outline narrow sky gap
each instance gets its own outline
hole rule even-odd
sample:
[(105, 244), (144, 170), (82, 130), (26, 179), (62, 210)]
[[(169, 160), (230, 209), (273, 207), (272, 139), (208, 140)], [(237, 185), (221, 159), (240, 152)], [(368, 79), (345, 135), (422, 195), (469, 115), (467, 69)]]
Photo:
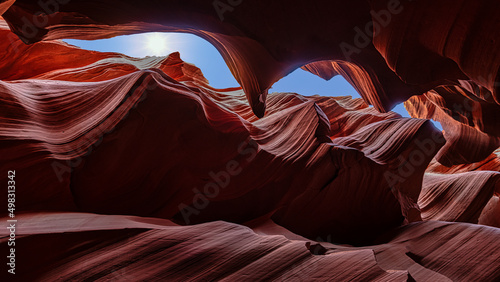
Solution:
[[(238, 87), (239, 85), (231, 73), (217, 49), (205, 40), (195, 35), (182, 33), (145, 33), (132, 35), (120, 36), (112, 38), (92, 41), (68, 39), (63, 41), (84, 49), (105, 52), (118, 52), (132, 57), (165, 56), (175, 51), (179, 51), (183, 60), (194, 64), (201, 69), (203, 73), (213, 87), (218, 88)], [(341, 76), (337, 76), (327, 81), (301, 69), (297, 69), (273, 85), (269, 92), (293, 92), (308, 96), (317, 94), (323, 96), (351, 96), (355, 98), (361, 98), (357, 91)], [(405, 117), (409, 117), (408, 113), (401, 103), (392, 110)], [(433, 121), (433, 123), (438, 129), (442, 130), (441, 124)]]

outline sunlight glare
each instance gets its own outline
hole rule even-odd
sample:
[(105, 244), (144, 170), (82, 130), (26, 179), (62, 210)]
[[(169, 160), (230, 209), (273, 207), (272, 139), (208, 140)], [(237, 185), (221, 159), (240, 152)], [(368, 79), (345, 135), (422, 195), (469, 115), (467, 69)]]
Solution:
[(156, 56), (161, 56), (168, 55), (169, 51), (167, 45), (167, 35), (163, 33), (149, 33), (146, 38), (147, 40), (147, 48), (149, 52), (147, 52), (151, 55)]

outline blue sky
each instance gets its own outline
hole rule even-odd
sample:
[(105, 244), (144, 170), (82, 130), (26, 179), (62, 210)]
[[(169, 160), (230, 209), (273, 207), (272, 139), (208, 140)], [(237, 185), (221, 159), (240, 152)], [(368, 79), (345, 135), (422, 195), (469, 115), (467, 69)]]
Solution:
[[(209, 43), (203, 39), (191, 34), (175, 33), (145, 33), (141, 34), (113, 37), (115, 38), (91, 41), (67, 39), (66, 42), (84, 49), (106, 52), (117, 52), (134, 57), (157, 56), (163, 56), (179, 50), (182, 60), (194, 64), (202, 70), (205, 76), (213, 87), (222, 88), (239, 86), (229, 70), (222, 57), (216, 49)], [(360, 96), (356, 91), (345, 79), (340, 76), (336, 76), (329, 81), (324, 80), (308, 72), (298, 69), (273, 85), (271, 92), (295, 92), (304, 95), (311, 95), (318, 94), (324, 96), (351, 96), (358, 99)], [(408, 118), (409, 116), (402, 103), (392, 110)], [(433, 123), (436, 125), (441, 129), (439, 123)]]

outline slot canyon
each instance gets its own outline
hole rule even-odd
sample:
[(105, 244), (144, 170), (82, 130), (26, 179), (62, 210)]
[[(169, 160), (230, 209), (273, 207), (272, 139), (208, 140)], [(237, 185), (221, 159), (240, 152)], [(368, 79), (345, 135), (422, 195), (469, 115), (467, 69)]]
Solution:
[[(197, 0), (0, 0), (0, 174), (2, 211), (0, 230), (1, 281), (500, 281), (500, 0), (333, 0), (329, 1)], [(97, 40), (152, 32), (193, 34), (215, 46), (240, 87), (218, 88), (210, 84), (204, 69), (182, 59), (183, 49), (165, 56), (132, 57), (121, 53), (88, 50), (66, 43), (64, 39)], [(309, 95), (291, 92), (272, 92), (272, 85), (296, 70), (303, 70), (327, 81), (341, 75), (362, 97)], [(402, 102), (410, 117), (404, 117), (391, 110)]]

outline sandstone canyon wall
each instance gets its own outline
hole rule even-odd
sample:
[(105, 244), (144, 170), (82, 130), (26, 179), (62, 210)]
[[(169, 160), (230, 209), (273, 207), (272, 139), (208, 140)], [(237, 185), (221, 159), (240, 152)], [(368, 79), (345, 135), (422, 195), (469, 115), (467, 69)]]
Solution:
[[(490, 281), (500, 279), (500, 137), (498, 109), (500, 105), (500, 1), (319, 1), (315, 3), (296, 1), (143, 1), (20, 0), (0, 2), (0, 180), (3, 185), (15, 180), (16, 276), (3, 269), (0, 278), (32, 280), (227, 280), (271, 280)], [(69, 38), (93, 40), (149, 31), (190, 32), (207, 40), (219, 50), (241, 88), (214, 89), (199, 68), (181, 59), (182, 50), (165, 57), (132, 58), (121, 54), (83, 50), (59, 40)], [(306, 96), (295, 93), (267, 93), (272, 84), (299, 67), (325, 79), (342, 74), (363, 98)], [(1, 255), (10, 253), (9, 229), (1, 228)], [(412, 118), (405, 118), (389, 110), (402, 101)], [(428, 119), (441, 122), (444, 131), (437, 130)], [(8, 223), (10, 212), (3, 210), (2, 224)], [(9, 193), (3, 193), (0, 199), (7, 206)]]

